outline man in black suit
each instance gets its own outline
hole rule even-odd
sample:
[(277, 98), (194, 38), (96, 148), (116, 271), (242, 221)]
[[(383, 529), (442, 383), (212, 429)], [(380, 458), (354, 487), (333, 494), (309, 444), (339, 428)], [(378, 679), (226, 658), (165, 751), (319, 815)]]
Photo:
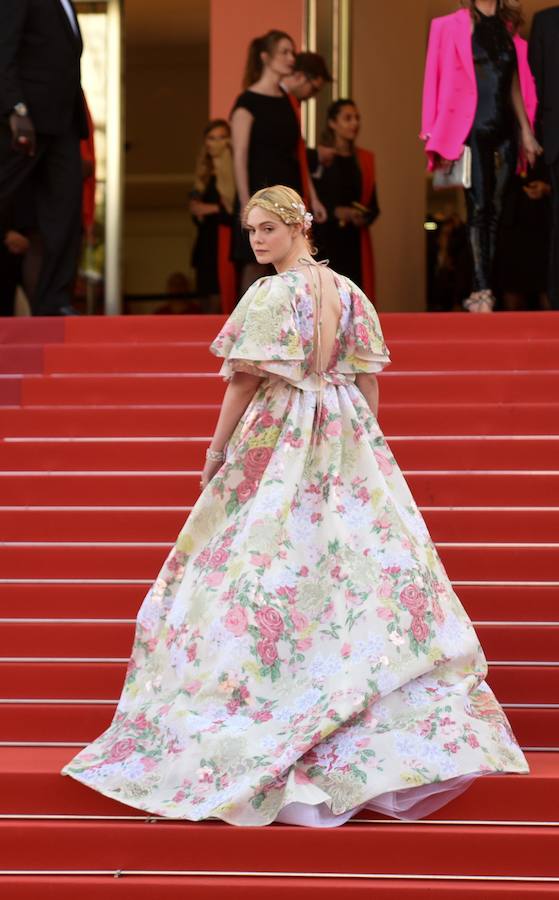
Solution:
[(0, 0), (0, 219), (11, 198), (25, 182), (30, 181), (33, 191), (37, 226), (42, 238), (44, 254), (40, 276), (32, 302), (34, 315), (72, 315), (71, 292), (77, 266), (81, 237), (80, 221), (82, 186), (80, 139), (88, 135), (80, 79), (80, 59), (83, 46), (76, 13), (70, 0)]
[(529, 47), (529, 62), (536, 81), (538, 100), (538, 117), (544, 150), (544, 158), (550, 169), (552, 188), (553, 228), (550, 252), (550, 266), (548, 291), (551, 304), (554, 309), (559, 309), (559, 5), (537, 12), (533, 19)]

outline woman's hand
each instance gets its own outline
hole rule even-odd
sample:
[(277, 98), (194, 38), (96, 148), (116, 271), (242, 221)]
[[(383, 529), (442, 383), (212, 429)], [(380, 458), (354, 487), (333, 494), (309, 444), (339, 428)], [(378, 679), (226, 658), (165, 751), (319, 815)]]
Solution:
[(317, 199), (312, 205), (312, 210), (314, 219), (318, 224), (322, 224), (327, 221), (328, 216), (327, 211), (323, 204)]
[(540, 180), (534, 180), (525, 185), (523, 189), (527, 196), (532, 200), (540, 200), (550, 194), (551, 190), (550, 184)]
[(530, 166), (534, 166), (537, 158), (539, 156), (543, 153), (543, 149), (535, 137), (531, 129), (524, 129), (521, 138), (523, 151)]
[(29, 240), (22, 234), (14, 230), (10, 230), (5, 234), (4, 243), (9, 252), (14, 255), (23, 255), (28, 251), (30, 244)]
[(203, 469), (200, 484), (201, 490), (205, 490), (205, 489), (213, 478), (224, 464), (224, 461), (215, 461), (207, 460)]

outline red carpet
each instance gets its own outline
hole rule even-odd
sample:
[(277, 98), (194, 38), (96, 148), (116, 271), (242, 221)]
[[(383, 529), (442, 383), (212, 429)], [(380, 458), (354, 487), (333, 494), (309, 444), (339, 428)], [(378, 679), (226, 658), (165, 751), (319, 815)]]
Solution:
[(281, 826), (247, 831), (213, 823), (144, 822), (139, 811), (119, 805), (57, 774), (65, 760), (109, 723), (122, 682), (137, 608), (197, 496), (198, 473), (224, 388), (206, 345), (221, 325), (219, 317), (142, 317), (53, 320), (0, 320), (0, 736), (0, 890), (5, 898), (177, 898), (301, 897), (458, 898), (524, 898), (558, 896), (559, 879), (559, 313), (494, 315), (386, 315), (382, 321), (395, 363), (381, 379), (382, 426), (417, 498), (458, 594), (475, 623), (490, 663), (490, 679), (531, 762), (530, 776), (488, 777), (426, 823), (398, 824), (367, 814), (340, 829), (314, 831)]

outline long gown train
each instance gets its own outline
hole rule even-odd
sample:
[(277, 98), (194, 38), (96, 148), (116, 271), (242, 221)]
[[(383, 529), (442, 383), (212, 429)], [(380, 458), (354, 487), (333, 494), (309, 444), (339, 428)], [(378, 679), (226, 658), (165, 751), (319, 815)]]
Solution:
[(324, 373), (312, 369), (315, 304), (303, 269), (261, 279), (249, 290), (211, 346), (225, 361), (221, 370), (227, 378), (236, 370), (258, 373), (263, 379), (229, 443), (226, 462), (200, 497), (139, 612), (134, 644), (122, 694), (112, 725), (64, 767), (64, 773), (109, 796), (150, 813), (196, 820), (214, 817), (239, 825), (262, 825), (276, 820), (315, 825), (339, 824), (366, 806), (395, 816), (415, 818), (438, 808), (483, 773), (529, 771), (504, 713), (485, 681), (487, 664), (473, 627), (455, 594), (411, 494), (376, 421), (354, 381), (359, 372), (378, 372), (389, 360), (376, 313), (364, 294), (348, 279), (336, 275), (342, 311), (334, 353)]

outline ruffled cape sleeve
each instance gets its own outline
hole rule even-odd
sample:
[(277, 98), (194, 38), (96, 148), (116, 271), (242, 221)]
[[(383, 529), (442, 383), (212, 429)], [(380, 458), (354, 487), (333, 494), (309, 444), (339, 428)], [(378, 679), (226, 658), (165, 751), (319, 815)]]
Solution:
[(348, 374), (373, 373), (379, 372), (390, 363), (390, 355), (384, 340), (378, 316), (374, 307), (362, 290), (349, 279), (345, 279), (351, 302), (349, 323), (344, 335), (344, 344), (338, 360), (338, 370)]
[(261, 376), (277, 375), (295, 384), (303, 378), (304, 351), (296, 320), (293, 296), (288, 284), (279, 276), (270, 276), (258, 280), (245, 294), (209, 348), (213, 355), (225, 358), (220, 373), (229, 380), (235, 371), (242, 371)]

